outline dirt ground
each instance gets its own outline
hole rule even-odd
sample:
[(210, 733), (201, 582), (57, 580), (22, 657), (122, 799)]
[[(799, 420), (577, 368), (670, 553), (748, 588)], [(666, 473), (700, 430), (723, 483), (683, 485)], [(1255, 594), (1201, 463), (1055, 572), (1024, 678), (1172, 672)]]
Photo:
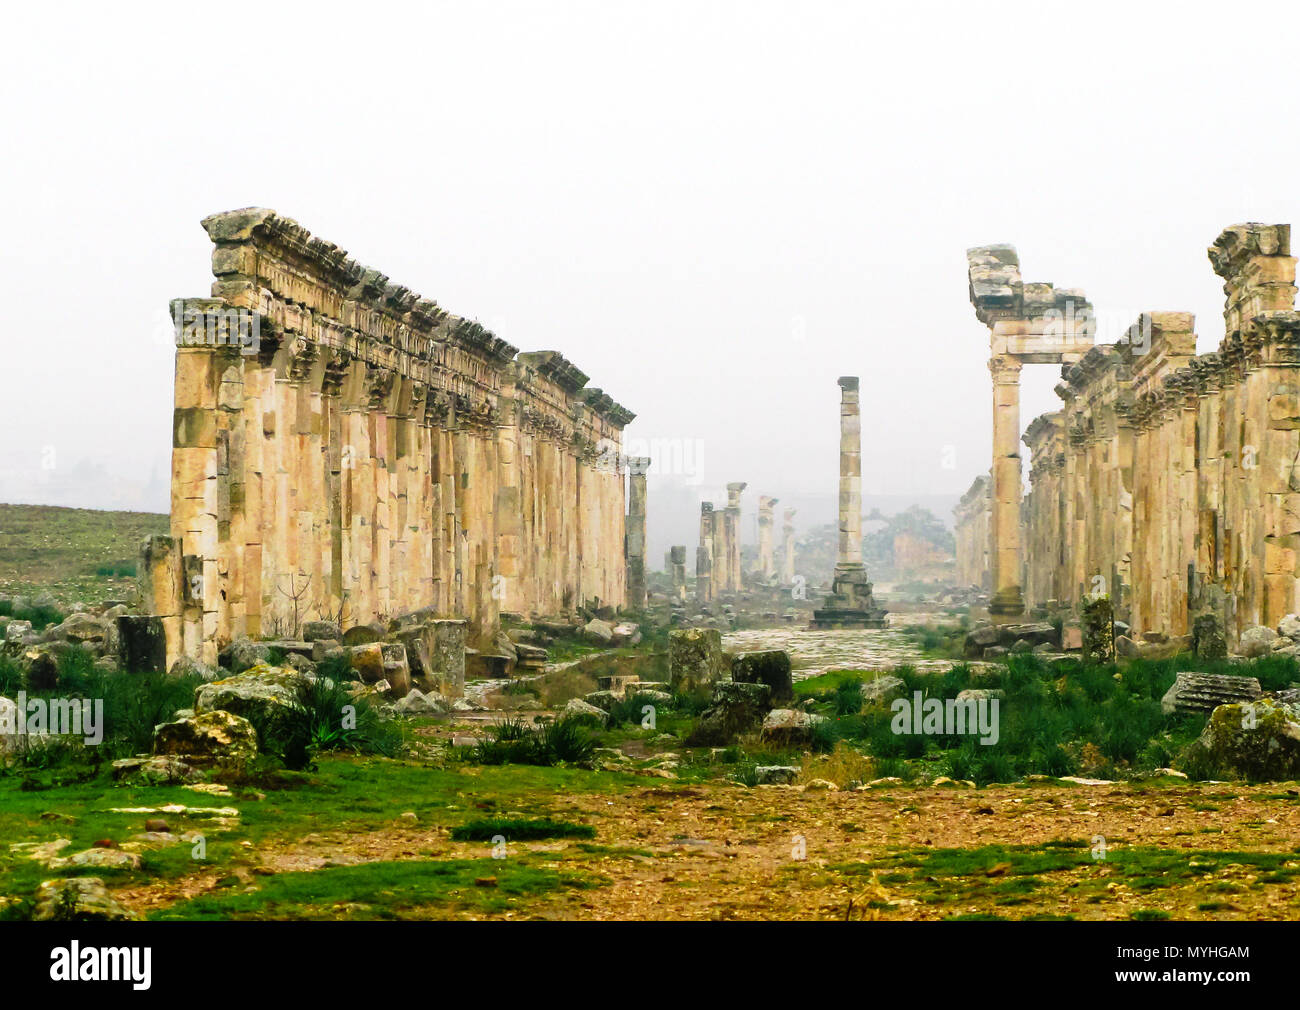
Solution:
[[(753, 920), (936, 919), (985, 913), (1010, 918), (1069, 916), (1079, 919), (1129, 919), (1135, 914), (1178, 919), (1300, 919), (1300, 854), (1300, 791), (1293, 787), (1208, 784), (1168, 787), (1038, 785), (975, 789), (887, 787), (848, 791), (714, 784), (685, 786), (648, 783), (621, 795), (575, 793), (551, 797), (550, 813), (597, 827), (598, 847), (560, 841), (519, 843), (506, 856), (598, 875), (602, 886), (533, 900), (502, 917), (604, 920)], [(447, 830), (405, 823), (361, 835), (325, 833), (261, 843), (240, 875), (255, 884), (256, 876), (377, 860), (487, 857), (488, 844), (451, 842)], [(216, 874), (203, 873), (118, 890), (127, 905), (145, 913), (214, 887)], [(1002, 856), (1002, 848), (1024, 847), (1025, 859), (1069, 851), (1074, 865), (1025, 870)], [(926, 858), (964, 849), (971, 864), (937, 877), (926, 872)], [(1272, 854), (1274, 869), (1263, 869), (1241, 854)], [(904, 868), (870, 865), (903, 857)], [(425, 908), (420, 917), (443, 917), (438, 908)], [(464, 917), (448, 907), (446, 917)]]

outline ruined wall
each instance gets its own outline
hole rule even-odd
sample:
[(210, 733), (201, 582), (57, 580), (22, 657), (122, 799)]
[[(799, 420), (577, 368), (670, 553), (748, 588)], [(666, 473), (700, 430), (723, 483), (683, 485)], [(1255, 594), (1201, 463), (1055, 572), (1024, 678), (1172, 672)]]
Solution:
[[(500, 613), (559, 614), (581, 603), (622, 606), (626, 594), (624, 462), (620, 452), (622, 428), (635, 416), (598, 389), (586, 389), (586, 375), (554, 351), (521, 354), (499, 337), (349, 259), (344, 251), (269, 210), (249, 209), (212, 216), (202, 223), (214, 243), (212, 298), (181, 300), (172, 305), (178, 322), (170, 542), (153, 544), (146, 562), (152, 610), (164, 618), (170, 660), (183, 653), (212, 663), (219, 645), (237, 636), (290, 636), (302, 620), (331, 617), (349, 626), (424, 608), (470, 619), (480, 636), (493, 630)], [(221, 340), (222, 326), (241, 327), (240, 341)]]
[(1032, 491), (1024, 502), (1026, 603), (1039, 606), (1053, 599), (1074, 605), (1091, 592), (1107, 591), (1136, 631), (1186, 635), (1196, 614), (1209, 609), (1221, 614), (1231, 637), (1253, 624), (1271, 625), (1300, 608), (1300, 316), (1295, 310), (1295, 260), (1289, 253), (1289, 225), (1246, 224), (1227, 228), (1208, 251), (1215, 270), (1225, 281), (1225, 337), (1218, 352), (1196, 356), (1193, 317), (1186, 313), (1144, 313), (1120, 344), (1096, 347), (1076, 363), (1063, 368), (1062, 412), (1036, 419), (1024, 436), (1033, 454)]
[(979, 475), (953, 510), (956, 542), (956, 581), (962, 586), (976, 586), (987, 591), (990, 587), (991, 482), (988, 475)]

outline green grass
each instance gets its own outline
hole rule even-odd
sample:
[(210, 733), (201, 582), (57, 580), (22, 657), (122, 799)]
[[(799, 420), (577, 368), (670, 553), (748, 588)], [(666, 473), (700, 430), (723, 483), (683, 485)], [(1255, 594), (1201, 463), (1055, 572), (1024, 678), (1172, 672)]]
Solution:
[(1074, 875), (1064, 891), (1082, 899), (1104, 893), (1108, 883), (1119, 882), (1138, 892), (1147, 893), (1180, 886), (1205, 886), (1202, 879), (1236, 865), (1260, 875), (1255, 887), (1291, 882), (1299, 872), (1294, 854), (1207, 850), (1172, 850), (1155, 847), (1112, 848), (1103, 860), (1094, 860), (1088, 842), (1066, 839), (1039, 845), (992, 845), (968, 849), (907, 849), (873, 860), (830, 866), (831, 874), (852, 877), (879, 874), (906, 888), (908, 895), (930, 905), (990, 900), (997, 904), (1019, 904), (1018, 899), (1041, 888), (1052, 874), (1069, 873)]
[(474, 820), (451, 829), (451, 839), (461, 841), (490, 841), (498, 835), (505, 837), (509, 841), (520, 841), (556, 838), (572, 838), (591, 839), (595, 837), (595, 829), (591, 826), (553, 820), (549, 818), (534, 819), (514, 818), (491, 818)]
[(484, 859), (466, 860), (418, 860), (384, 861), (259, 877), (254, 890), (239, 889), (199, 896), (150, 915), (155, 920), (323, 919), (391, 919), (443, 917), (447, 912), (498, 913), (515, 908), (520, 899), (541, 897), (598, 887), (603, 881), (592, 876), (534, 866), (520, 859)]
[[(100, 838), (122, 843), (143, 830), (147, 814), (114, 814), (111, 807), (154, 807), (174, 803), (200, 807), (233, 806), (241, 812), (237, 825), (227, 832), (207, 831), (206, 868), (224, 870), (255, 864), (256, 856), (240, 843), (248, 840), (254, 847), (296, 840), (316, 831), (362, 834), (390, 827), (404, 812), (415, 812), (421, 825), (451, 828), (461, 824), (469, 812), (486, 807), (511, 811), (511, 816), (558, 819), (560, 798), (580, 793), (616, 796), (646, 780), (618, 773), (594, 773), (578, 769), (526, 766), (478, 767), (455, 764), (446, 769), (378, 757), (322, 755), (311, 773), (280, 772), (253, 788), (232, 787), (231, 796), (211, 796), (178, 786), (121, 786), (103, 769), (87, 778), (55, 785), (53, 773), (8, 772), (0, 778), (0, 894), (29, 895), (52, 871), (9, 850), (10, 842), (47, 842), (62, 837), (72, 842), (62, 855), (92, 847)], [(196, 872), (190, 844), (180, 843), (145, 855), (142, 871), (85, 870), (118, 882), (131, 882)], [(204, 830), (203, 821), (164, 815), (174, 831)]]

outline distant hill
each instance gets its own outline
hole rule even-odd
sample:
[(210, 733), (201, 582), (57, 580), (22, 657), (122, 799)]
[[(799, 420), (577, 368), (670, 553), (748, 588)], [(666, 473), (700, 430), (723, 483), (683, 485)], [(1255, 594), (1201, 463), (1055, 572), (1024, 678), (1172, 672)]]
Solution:
[(169, 527), (168, 515), (155, 513), (93, 510), (46, 506), (0, 504), (0, 594), (48, 594), (61, 604), (82, 601), (88, 603), (121, 596), (132, 590), (141, 542), (148, 534), (166, 534)]

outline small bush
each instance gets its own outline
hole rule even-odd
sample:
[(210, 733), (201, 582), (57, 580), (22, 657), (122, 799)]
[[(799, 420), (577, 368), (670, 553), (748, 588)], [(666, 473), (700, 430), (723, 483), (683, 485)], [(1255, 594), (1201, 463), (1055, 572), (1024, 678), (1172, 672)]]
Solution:
[(543, 766), (551, 766), (562, 762), (568, 764), (584, 764), (590, 761), (594, 753), (595, 743), (578, 719), (568, 718), (535, 727), (522, 720), (505, 719), (497, 723), (490, 729), (488, 738), (480, 740), (465, 756), (477, 763), (487, 765), (520, 764)]
[(834, 691), (834, 708), (835, 714), (841, 716), (854, 715), (860, 712), (863, 704), (862, 687), (863, 681), (855, 679), (841, 682)]
[(297, 770), (308, 767), (318, 752), (335, 751), (395, 756), (402, 747), (401, 729), (394, 723), (381, 720), (378, 710), (363, 697), (352, 697), (339, 682), (317, 677), (300, 685), (293, 707), (272, 710), (273, 715), (257, 712), (248, 716), (258, 733), (259, 750), (280, 759), (288, 769)]

